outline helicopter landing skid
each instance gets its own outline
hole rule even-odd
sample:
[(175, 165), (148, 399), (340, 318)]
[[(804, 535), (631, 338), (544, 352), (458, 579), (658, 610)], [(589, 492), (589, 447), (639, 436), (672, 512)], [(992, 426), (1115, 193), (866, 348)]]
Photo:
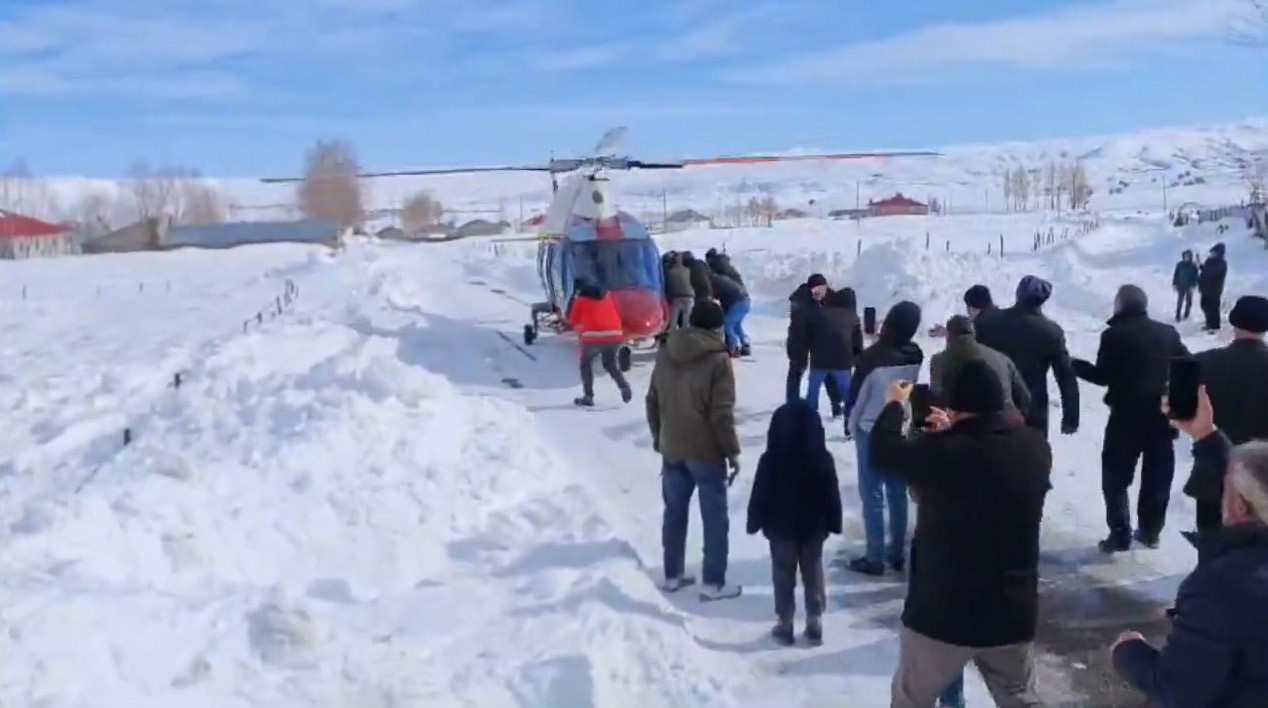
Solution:
[(523, 337), (525, 345), (532, 345), (539, 336), (540, 328), (545, 325), (557, 333), (563, 331), (567, 328), (560, 319), (557, 311), (552, 304), (539, 302), (530, 305), (530, 323), (524, 326)]

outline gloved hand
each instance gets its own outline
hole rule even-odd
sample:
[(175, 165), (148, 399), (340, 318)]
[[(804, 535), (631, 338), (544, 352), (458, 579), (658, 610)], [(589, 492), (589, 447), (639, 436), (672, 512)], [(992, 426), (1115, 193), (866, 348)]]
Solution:
[(727, 480), (728, 488), (732, 484), (740, 472), (741, 468), (738, 456), (733, 456), (727, 459), (727, 464), (730, 471)]

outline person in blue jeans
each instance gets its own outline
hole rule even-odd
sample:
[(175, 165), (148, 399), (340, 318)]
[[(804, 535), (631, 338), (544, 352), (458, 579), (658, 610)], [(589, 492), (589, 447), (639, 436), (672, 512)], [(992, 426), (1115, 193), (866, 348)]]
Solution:
[(721, 305), (711, 300), (700, 300), (693, 306), (688, 327), (670, 331), (658, 349), (645, 402), (647, 421), (653, 449), (662, 456), (661, 478), (664, 507), (662, 531), (665, 591), (675, 592), (695, 583), (695, 578), (687, 574), (684, 560), (692, 497), (698, 488), (704, 539), (702, 600), (712, 600), (739, 596), (741, 587), (726, 584), (729, 522), (727, 488), (739, 471), (739, 442), (735, 421), (735, 384), (733, 367), (721, 331), (725, 322)]
[[(850, 570), (873, 576), (884, 575), (886, 563), (896, 571), (904, 570), (908, 523), (908, 499), (906, 486), (899, 478), (881, 473), (871, 464), (870, 433), (877, 417), (886, 405), (886, 391), (892, 382), (900, 380), (916, 382), (923, 359), (923, 352), (912, 340), (920, 324), (921, 310), (915, 303), (904, 301), (893, 306), (884, 319), (877, 341), (859, 355), (847, 400), (847, 431), (854, 436), (857, 456), (858, 488), (861, 500), (866, 540), (866, 554), (849, 562)], [(886, 546), (886, 507), (889, 515), (889, 544)]]
[(809, 380), (806, 400), (813, 409), (818, 410), (820, 389), (826, 380), (831, 379), (838, 387), (838, 391), (850, 391), (852, 377), (850, 372), (862, 350), (863, 335), (860, 322), (856, 312), (856, 298), (853, 290), (848, 287), (825, 293), (822, 307), (805, 320), (805, 331), (798, 335), (806, 340), (805, 348), (809, 354)]
[(724, 328), (727, 348), (744, 356), (751, 354), (749, 339), (743, 328), (743, 323), (751, 308), (751, 299), (746, 295), (741, 299), (735, 302), (724, 314)]

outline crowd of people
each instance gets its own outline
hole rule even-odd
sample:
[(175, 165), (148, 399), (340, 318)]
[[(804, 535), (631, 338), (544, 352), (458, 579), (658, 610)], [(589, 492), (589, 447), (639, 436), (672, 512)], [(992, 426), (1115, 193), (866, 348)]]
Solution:
[[(1109, 415), (1102, 444), (1101, 475), (1108, 533), (1098, 546), (1103, 553), (1158, 547), (1170, 497), (1178, 430), (1192, 438), (1195, 464), (1183, 491), (1197, 501), (1197, 567), (1179, 588), (1168, 642), (1161, 650), (1129, 630), (1112, 647), (1113, 664), (1126, 681), (1165, 708), (1268, 706), (1268, 443), (1254, 441), (1268, 436), (1268, 298), (1240, 297), (1229, 316), (1234, 342), (1194, 355), (1201, 370), (1200, 407), (1194, 419), (1178, 420), (1167, 411), (1166, 398), (1170, 360), (1190, 355), (1173, 325), (1149, 318), (1147, 296), (1134, 284), (1121, 287), (1093, 361), (1070, 356), (1063, 329), (1043, 312), (1053, 286), (1035, 275), (1019, 281), (1012, 306), (997, 307), (988, 288), (976, 284), (964, 293), (965, 310), (936, 329), (946, 347), (931, 358), (927, 416), (913, 422), (913, 397), (925, 357), (915, 338), (923, 318), (919, 305), (904, 301), (890, 308), (874, 338), (865, 339), (854, 292), (816, 273), (789, 297), (787, 401), (774, 411), (752, 482), (745, 531), (768, 538), (776, 622), (770, 634), (781, 644), (795, 643), (796, 577), (804, 585), (804, 640), (822, 643), (826, 593), (822, 556), (827, 537), (842, 532), (842, 502), (837, 471), (819, 410), (821, 389), (828, 389), (830, 416), (853, 443), (864, 532), (863, 553), (849, 561), (850, 570), (870, 576), (905, 573), (908, 588), (890, 704), (898, 708), (964, 705), (962, 670), (972, 661), (999, 706), (1038, 706), (1033, 661), (1039, 598), (1039, 530), (1054, 461), (1049, 439), (1048, 375), (1055, 377), (1060, 397), (1062, 435), (1079, 431), (1079, 379), (1104, 387)], [(667, 255), (665, 283), (674, 316), (655, 361), (646, 398), (646, 415), (654, 449), (662, 456), (664, 590), (675, 593), (697, 582), (685, 563), (690, 500), (698, 489), (704, 541), (700, 598), (707, 601), (736, 597), (742, 589), (727, 579), (729, 520), (727, 490), (741, 472), (733, 360), (749, 348), (742, 324), (749, 305), (747, 290), (725, 255), (710, 251), (703, 264), (689, 252)], [(1218, 328), (1225, 267), (1222, 244), (1199, 267), (1196, 284), (1186, 257), (1176, 269), (1177, 315), (1197, 287), (1209, 328)], [(1140, 489), (1134, 526), (1127, 492), (1142, 458)], [(914, 533), (909, 530), (909, 503), (915, 505)]]

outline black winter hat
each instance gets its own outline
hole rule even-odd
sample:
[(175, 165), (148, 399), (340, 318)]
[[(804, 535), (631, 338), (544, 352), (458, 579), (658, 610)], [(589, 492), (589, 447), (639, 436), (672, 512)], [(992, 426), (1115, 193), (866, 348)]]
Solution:
[(908, 342), (912, 339), (919, 327), (922, 315), (920, 306), (910, 301), (903, 301), (894, 305), (887, 313), (882, 325), (882, 332), (888, 341), (899, 344)]
[(1242, 297), (1237, 300), (1229, 315), (1229, 322), (1234, 328), (1254, 333), (1261, 334), (1268, 332), (1268, 300), (1263, 297), (1251, 295)]
[(720, 305), (712, 300), (706, 299), (696, 299), (689, 318), (690, 326), (701, 329), (715, 330), (721, 329), (724, 325), (724, 314)]
[(993, 305), (992, 294), (987, 286), (980, 284), (975, 284), (968, 289), (964, 294), (963, 299), (966, 306), (978, 309), (984, 309)]
[(947, 394), (947, 405), (950, 410), (981, 415), (989, 415), (1002, 411), (1005, 405), (1004, 392), (999, 377), (987, 363), (978, 359), (972, 359), (961, 365), (949, 383)]
[(952, 336), (975, 335), (973, 320), (964, 315), (955, 315), (948, 320), (945, 326), (948, 336)]
[(1052, 285), (1048, 281), (1033, 275), (1027, 275), (1020, 280), (1016, 289), (1016, 298), (1019, 303), (1035, 306), (1041, 306), (1049, 299), (1052, 293)]
[(824, 286), (828, 285), (828, 281), (825, 276), (819, 273), (810, 275), (806, 282), (806, 285), (812, 288), (820, 286)]

